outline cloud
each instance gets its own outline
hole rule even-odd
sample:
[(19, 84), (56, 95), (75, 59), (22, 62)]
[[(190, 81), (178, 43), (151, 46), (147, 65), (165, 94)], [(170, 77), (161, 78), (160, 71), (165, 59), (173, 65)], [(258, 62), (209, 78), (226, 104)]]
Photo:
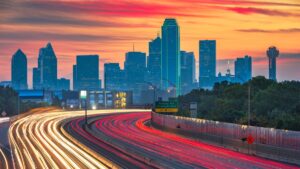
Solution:
[(187, 13), (180, 5), (173, 5), (169, 3), (158, 3), (146, 1), (113, 1), (100, 0), (96, 1), (32, 1), (20, 2), (20, 7), (29, 9), (52, 12), (56, 11), (59, 12), (69, 12), (77, 14), (92, 14), (100, 16), (119, 17), (131, 17), (138, 18), (136, 17), (167, 16), (175, 16), (173, 17), (179, 16), (200, 17), (201, 15), (191, 13)]
[(119, 21), (112, 21), (98, 20), (92, 19), (94, 20), (88, 19), (82, 19), (78, 17), (72, 17), (64, 15), (50, 14), (45, 14), (37, 15), (33, 14), (35, 15), (21, 15), (12, 17), (7, 19), (2, 22), (10, 24), (41, 25), (53, 25), (74, 26), (78, 26), (99, 27), (135, 27), (133, 28), (140, 27), (154, 27), (154, 25), (148, 24), (144, 24), (126, 23)]
[(299, 17), (300, 15), (300, 14), (293, 13), (287, 12), (276, 10), (265, 9), (261, 8), (250, 7), (244, 8), (246, 7), (228, 7), (224, 9), (231, 11), (241, 14), (246, 15), (255, 14), (259, 14), (271, 16), (283, 16), (281, 17), (294, 16)]
[(290, 28), (288, 29), (280, 29), (274, 30), (258, 29), (237, 29), (236, 31), (240, 32), (253, 33), (296, 33), (300, 32), (300, 28)]
[(32, 32), (26, 31), (13, 32), (7, 31), (0, 31), (0, 34), (1, 40), (7, 40), (26, 41), (30, 41), (34, 40), (39, 41), (50, 41), (54, 40), (57, 41), (79, 41), (83, 42), (88, 41), (107, 41), (105, 42), (112, 41), (121, 41), (140, 40), (149, 40), (146, 38), (142, 38), (126, 36), (117, 36), (101, 35), (97, 35), (77, 33), (60, 33), (48, 32), (30, 31)]

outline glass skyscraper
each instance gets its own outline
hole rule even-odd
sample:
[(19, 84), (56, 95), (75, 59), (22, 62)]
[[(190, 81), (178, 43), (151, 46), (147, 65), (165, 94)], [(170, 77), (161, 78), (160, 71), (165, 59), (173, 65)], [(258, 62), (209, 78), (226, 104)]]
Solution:
[(237, 58), (237, 60), (235, 62), (235, 77), (237, 82), (244, 83), (251, 79), (252, 77), (252, 58), (249, 56), (247, 55), (243, 58)]
[(36, 77), (35, 79), (39, 79), (40, 81), (39, 85), (36, 85), (39, 87), (43, 89), (54, 90), (56, 89), (57, 81), (57, 59), (53, 49), (51, 43), (49, 43), (45, 46), (47, 47), (42, 48), (39, 50), (38, 65), (38, 70), (34, 70), (37, 72), (35, 73), (39, 73), (39, 78)]
[(124, 85), (125, 81), (125, 75), (124, 71), (120, 69), (120, 67), (119, 63), (105, 63), (104, 66), (104, 80), (105, 90), (125, 90), (125, 87), (127, 86)]
[(164, 22), (162, 28), (162, 49), (161, 70), (161, 88), (165, 90), (171, 87), (176, 89), (176, 96), (180, 95), (181, 86), (180, 79), (180, 38), (179, 27), (176, 20), (172, 18), (167, 18)]
[(149, 73), (147, 80), (157, 87), (160, 87), (161, 75), (161, 38), (158, 36), (157, 38), (149, 42), (149, 54), (147, 64), (148, 73)]
[(99, 56), (97, 55), (78, 55), (76, 58), (76, 67), (74, 64), (73, 68), (74, 88), (74, 90), (99, 90), (101, 87), (99, 77)]
[(269, 48), (266, 53), (267, 53), (267, 54), (269, 61), (269, 79), (276, 81), (277, 80), (276, 75), (276, 59), (279, 55), (279, 50), (275, 47), (273, 46)]
[(180, 53), (181, 55), (181, 90), (182, 94), (185, 94), (189, 92), (193, 89), (193, 85), (195, 78), (195, 60), (194, 53), (192, 52), (181, 51)]
[(142, 52), (128, 52), (127, 51), (124, 65), (124, 69), (126, 76), (126, 82), (129, 88), (135, 87), (134, 86), (138, 83), (144, 83), (145, 78), (146, 64), (146, 54)]
[(14, 55), (12, 56), (11, 63), (11, 75), (12, 87), (16, 90), (23, 90), (28, 88), (27, 83), (27, 60), (26, 55), (21, 51), (23, 50), (18, 49)]
[(200, 40), (199, 43), (199, 87), (202, 88), (212, 88), (215, 82), (216, 74), (216, 41), (214, 40)]

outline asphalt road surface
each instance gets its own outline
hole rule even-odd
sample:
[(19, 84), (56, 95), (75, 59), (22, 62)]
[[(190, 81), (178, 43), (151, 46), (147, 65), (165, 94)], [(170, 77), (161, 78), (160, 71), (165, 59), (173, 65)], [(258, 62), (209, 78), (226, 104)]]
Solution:
[(84, 111), (76, 111), (70, 112), (54, 110), (40, 109), (32, 113), (21, 116), (17, 119), (13, 119), (8, 133), (12, 155), (13, 167), (5, 165), (7, 157), (0, 148), (0, 168), (31, 169), (35, 168), (38, 169), (46, 168), (53, 169), (60, 168), (64, 169), (125, 168), (133, 169), (136, 168), (177, 168), (181, 169), (188, 168), (297, 168), (290, 165), (250, 156), (210, 145), (158, 130), (145, 125), (144, 123), (150, 119), (150, 113), (143, 110), (103, 110), (89, 111), (88, 125), (85, 124), (84, 115)]
[(177, 135), (160, 131), (143, 124), (150, 119), (150, 112), (137, 112), (137, 113), (102, 115), (89, 118), (89, 124), (86, 128), (83, 118), (76, 118), (66, 124), (67, 131), (74, 137), (89, 147), (123, 168), (134, 168), (133, 166), (140, 168), (213, 168), (264, 168), (268, 169), (277, 168), (297, 168), (297, 167), (286, 164), (252, 156), (236, 152), (226, 149), (210, 145), (197, 141), (181, 137)]

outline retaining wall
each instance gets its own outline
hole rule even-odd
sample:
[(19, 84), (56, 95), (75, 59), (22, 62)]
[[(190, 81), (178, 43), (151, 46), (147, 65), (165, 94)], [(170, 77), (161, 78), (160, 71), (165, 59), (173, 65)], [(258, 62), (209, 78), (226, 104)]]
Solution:
[[(248, 127), (244, 125), (240, 125), (231, 123), (226, 123), (208, 120), (176, 116), (159, 114), (152, 112), (151, 123), (153, 126), (167, 131), (172, 132), (201, 140), (207, 142), (231, 149), (237, 151), (267, 158), (281, 161), (296, 164), (300, 166), (300, 132), (284, 130), (280, 130), (271, 128), (256, 127), (252, 126)], [(248, 145), (247, 142), (243, 142), (241, 139), (246, 137), (250, 134), (256, 139), (252, 145)]]

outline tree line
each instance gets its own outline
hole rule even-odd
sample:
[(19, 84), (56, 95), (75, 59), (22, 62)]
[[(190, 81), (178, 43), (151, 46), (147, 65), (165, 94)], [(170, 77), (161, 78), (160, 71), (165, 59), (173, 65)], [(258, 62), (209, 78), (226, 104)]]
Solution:
[(197, 102), (198, 110), (197, 117), (206, 119), (239, 124), (247, 124), (248, 118), (248, 88), (250, 84), (250, 109), (251, 115), (250, 121), (251, 125), (256, 126), (276, 128), (281, 129), (296, 130), (300, 131), (300, 81), (285, 81), (279, 83), (275, 81), (269, 80), (261, 76), (258, 76), (244, 84), (230, 83), (226, 81), (215, 84), (212, 90), (207, 90), (201, 89), (192, 91), (188, 94), (179, 97), (179, 111), (178, 115), (183, 116), (190, 116), (189, 107), (190, 102)]

